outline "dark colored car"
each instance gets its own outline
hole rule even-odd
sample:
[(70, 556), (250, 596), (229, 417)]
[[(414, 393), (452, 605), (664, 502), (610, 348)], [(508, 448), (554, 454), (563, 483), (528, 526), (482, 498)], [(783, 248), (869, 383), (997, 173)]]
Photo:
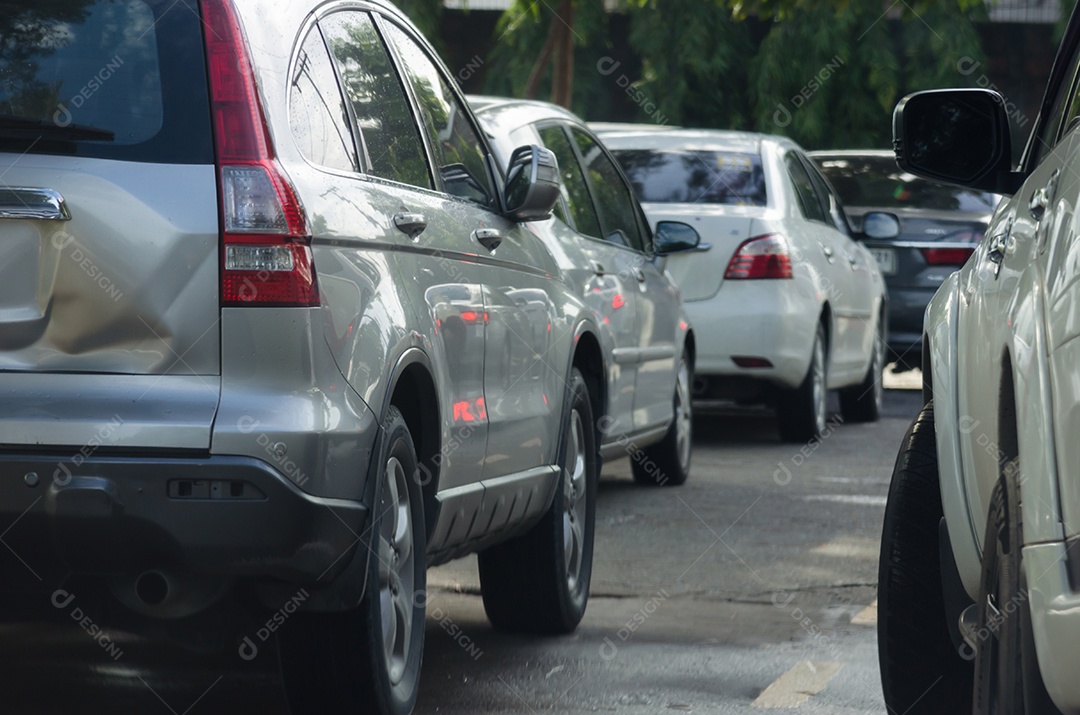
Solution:
[[(921, 363), (923, 319), (926, 306), (938, 288), (951, 273), (963, 265), (981, 239), (1000, 197), (996, 194), (943, 184), (916, 177), (900, 170), (891, 151), (854, 150), (809, 152), (840, 195), (844, 208), (856, 230), (864, 233), (866, 246), (877, 259), (888, 288), (890, 307), (888, 345), (898, 369), (919, 367)], [(894, 238), (874, 238), (863, 224), (862, 217), (873, 210), (894, 213), (900, 220), (899, 234)]]

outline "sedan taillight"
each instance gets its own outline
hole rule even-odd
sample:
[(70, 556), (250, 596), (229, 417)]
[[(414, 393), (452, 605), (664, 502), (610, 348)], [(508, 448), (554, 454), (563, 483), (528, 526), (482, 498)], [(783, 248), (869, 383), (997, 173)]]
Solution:
[(749, 239), (741, 244), (730, 261), (724, 277), (729, 280), (742, 279), (789, 279), (793, 278), (789, 247), (785, 239), (777, 234), (767, 234)]

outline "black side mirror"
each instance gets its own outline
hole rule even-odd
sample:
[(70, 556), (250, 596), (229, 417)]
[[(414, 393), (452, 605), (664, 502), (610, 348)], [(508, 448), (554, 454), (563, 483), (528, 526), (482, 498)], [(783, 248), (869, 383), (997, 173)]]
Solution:
[(659, 221), (656, 226), (653, 242), (654, 251), (656, 255), (665, 255), (673, 253), (698, 249), (701, 245), (701, 238), (697, 231), (691, 226), (683, 222), (671, 221)]
[(536, 221), (549, 219), (560, 194), (560, 173), (557, 161), (553, 153), (546, 149), (537, 145), (516, 148), (510, 158), (504, 192), (504, 202), (507, 217), (517, 221)]
[(900, 223), (898, 217), (892, 213), (880, 212), (868, 212), (862, 218), (862, 233), (865, 237), (873, 239), (892, 239), (898, 237), (900, 233)]
[(917, 92), (902, 99), (895, 108), (893, 124), (894, 144), (897, 163), (902, 170), (929, 179), (997, 193), (1013, 193), (1020, 184), (1019, 176), (1011, 171), (1011, 151), (1008, 119), (1003, 98), (997, 92), (983, 89), (954, 89)]

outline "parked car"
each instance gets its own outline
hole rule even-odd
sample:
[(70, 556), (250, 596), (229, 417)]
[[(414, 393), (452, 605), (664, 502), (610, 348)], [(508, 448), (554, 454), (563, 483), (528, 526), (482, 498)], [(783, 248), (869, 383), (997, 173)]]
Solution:
[(878, 599), (880, 667), (889, 712), (1080, 713), (1080, 685), (1076, 666), (1080, 652), (1080, 558), (1075, 547), (1080, 536), (1080, 382), (1079, 233), (1075, 219), (1080, 190), (1075, 168), (1080, 160), (1080, 88), (1075, 81), (1080, 61), (1080, 15), (1073, 13), (1051, 72), (1041, 111), (1019, 164), (1013, 164), (1004, 98), (989, 89), (945, 90), (912, 94), (899, 103), (894, 119), (896, 157), (904, 172), (1006, 197), (993, 216), (985, 238), (961, 270), (947, 278), (928, 306), (923, 336), (925, 405), (903, 440), (890, 486), (883, 530)]
[(899, 169), (892, 151), (853, 150), (809, 152), (809, 156), (817, 163), (840, 197), (846, 213), (856, 230), (863, 231), (863, 216), (870, 212), (891, 212), (900, 219), (899, 234), (891, 238), (864, 237), (863, 242), (875, 257), (884, 276), (889, 296), (889, 360), (900, 370), (919, 367), (921, 362), (923, 317), (930, 298), (950, 274), (964, 264), (982, 239), (991, 215), (1001, 198), (998, 194), (950, 185), (920, 178)]
[(689, 476), (692, 446), (691, 391), (695, 356), (695, 336), (685, 316), (679, 292), (663, 269), (667, 255), (693, 250), (701, 240), (694, 229), (685, 223), (665, 222), (658, 225), (655, 238), (627, 180), (601, 142), (576, 115), (551, 103), (476, 96), (468, 98), (487, 130), (501, 166), (518, 145), (537, 144), (556, 155), (562, 176), (561, 195), (551, 220), (528, 225), (547, 246), (583, 303), (593, 311), (599, 334), (606, 383), (592, 390), (602, 396), (598, 412), (602, 425), (600, 450), (605, 459), (630, 456), (633, 478), (642, 484), (679, 485)]
[[(673, 129), (662, 131), (628, 125), (622, 130), (605, 129), (600, 135), (622, 165), (651, 221), (683, 220), (698, 229), (703, 242), (692, 252), (670, 256), (665, 267), (682, 290), (688, 315), (697, 332), (694, 396), (700, 399), (733, 399), (741, 403), (770, 402), (776, 404), (781, 438), (799, 443), (820, 435), (826, 427), (826, 390), (839, 389), (844, 420), (873, 421), (880, 415), (887, 306), (885, 286), (873, 256), (852, 237), (838, 197), (798, 145), (785, 138), (740, 132)], [(883, 222), (896, 218), (877, 214)]]
[[(267, 628), (243, 637), (238, 656), (251, 659), (271, 631), (281, 634), (282, 669), (293, 710), (299, 713), (408, 713), (416, 698), (424, 639), (426, 567), (477, 551), (485, 610), (497, 628), (544, 633), (571, 632), (584, 614), (590, 585), (603, 373), (600, 324), (526, 222), (547, 220), (559, 195), (559, 171), (552, 153), (533, 145), (509, 153), (504, 182), (494, 172), (489, 145), (446, 68), (408, 20), (388, 2), (340, 3), (205, 0), (179, 11), (171, 0), (91, 1), (45, 5), (8, 2), (0, 29), (0, 252), (0, 512), (4, 517), (3, 596), (23, 591), (62, 603), (72, 589), (100, 588), (136, 614), (141, 627), (206, 611), (234, 588), (255, 594), (270, 612)], [(651, 420), (671, 420), (671, 385)]]

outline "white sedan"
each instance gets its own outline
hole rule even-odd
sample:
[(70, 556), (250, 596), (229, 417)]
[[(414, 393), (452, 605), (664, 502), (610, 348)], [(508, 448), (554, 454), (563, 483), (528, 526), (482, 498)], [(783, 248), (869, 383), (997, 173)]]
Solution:
[[(887, 305), (884, 281), (872, 255), (853, 238), (834, 191), (797, 144), (785, 138), (744, 132), (664, 129), (602, 124), (600, 135), (627, 173), (651, 222), (678, 220), (691, 224), (703, 238), (697, 251), (668, 257), (666, 268), (682, 291), (686, 309), (698, 335), (694, 394), (697, 399), (733, 399), (740, 403), (775, 403), (782, 438), (797, 443), (815, 438), (826, 429), (826, 390), (840, 388), (843, 420), (875, 421), (880, 413)], [(898, 227), (893, 216), (881, 213), (867, 224), (883, 234)]]

